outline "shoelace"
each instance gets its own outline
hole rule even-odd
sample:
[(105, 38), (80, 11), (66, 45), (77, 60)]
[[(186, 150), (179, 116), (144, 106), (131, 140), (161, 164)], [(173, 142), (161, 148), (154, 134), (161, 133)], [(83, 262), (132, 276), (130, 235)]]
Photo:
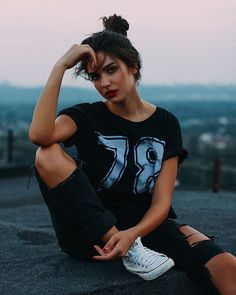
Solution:
[[(140, 247), (138, 246), (133, 252), (131, 256), (131, 258), (129, 254), (126, 258), (127, 260), (132, 262), (143, 267), (146, 267), (146, 269), (148, 265), (152, 265), (160, 256), (165, 257), (165, 255), (154, 251), (146, 247)], [(132, 259), (129, 259), (130, 258)]]

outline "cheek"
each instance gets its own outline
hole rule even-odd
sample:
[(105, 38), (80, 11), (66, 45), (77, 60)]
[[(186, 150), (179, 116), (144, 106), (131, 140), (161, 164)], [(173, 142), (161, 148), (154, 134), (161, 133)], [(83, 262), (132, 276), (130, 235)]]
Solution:
[(124, 79), (125, 81), (125, 76), (123, 72), (120, 70), (116, 71), (111, 77), (111, 80), (116, 81), (118, 82), (123, 83)]
[(134, 84), (134, 77), (132, 76), (127, 76), (126, 79), (126, 84), (127, 88), (132, 88)]

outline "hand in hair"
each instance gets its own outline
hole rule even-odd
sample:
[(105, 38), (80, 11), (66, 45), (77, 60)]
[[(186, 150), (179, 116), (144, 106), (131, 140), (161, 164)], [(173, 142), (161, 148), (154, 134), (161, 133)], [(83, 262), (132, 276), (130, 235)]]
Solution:
[(97, 62), (96, 57), (96, 55), (93, 49), (87, 44), (79, 45), (80, 44), (75, 44), (58, 60), (57, 65), (60, 65), (66, 68), (67, 69), (69, 69), (73, 67), (79, 62), (83, 59), (87, 59), (89, 60), (89, 64), (91, 67), (92, 68), (96, 67)]

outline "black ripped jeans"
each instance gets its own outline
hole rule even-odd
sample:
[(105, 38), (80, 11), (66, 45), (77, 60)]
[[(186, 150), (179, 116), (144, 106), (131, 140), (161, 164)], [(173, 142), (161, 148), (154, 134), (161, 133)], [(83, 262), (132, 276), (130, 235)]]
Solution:
[[(81, 259), (91, 259), (96, 254), (93, 245), (98, 243), (101, 247), (105, 244), (100, 239), (111, 227), (115, 225), (121, 230), (129, 228), (137, 224), (141, 219), (150, 206), (151, 199), (142, 198), (138, 198), (133, 195), (124, 197), (114, 194), (108, 196), (97, 194), (88, 179), (81, 169), (77, 167), (71, 176), (52, 189), (48, 188), (41, 178), (34, 165), (34, 169), (39, 185), (40, 189), (50, 213), (52, 222), (59, 245), (64, 252), (73, 257)], [(192, 278), (208, 285), (208, 287), (212, 287), (210, 283), (209, 274), (204, 265), (213, 257), (218, 254), (226, 252), (221, 248), (212, 240), (206, 240), (199, 243), (193, 247), (190, 246), (183, 233), (179, 230), (180, 224), (173, 220), (168, 218), (156, 229), (142, 239), (143, 245), (158, 252), (164, 253), (173, 259), (176, 267), (186, 272)], [(213, 295), (215, 291), (211, 290)]]

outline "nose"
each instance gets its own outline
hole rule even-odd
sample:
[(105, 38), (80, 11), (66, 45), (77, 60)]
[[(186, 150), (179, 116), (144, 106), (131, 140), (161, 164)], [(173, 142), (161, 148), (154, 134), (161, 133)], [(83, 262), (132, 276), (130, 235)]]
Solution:
[(101, 78), (101, 86), (105, 88), (109, 87), (111, 84), (111, 82), (108, 76), (106, 75), (102, 75)]

